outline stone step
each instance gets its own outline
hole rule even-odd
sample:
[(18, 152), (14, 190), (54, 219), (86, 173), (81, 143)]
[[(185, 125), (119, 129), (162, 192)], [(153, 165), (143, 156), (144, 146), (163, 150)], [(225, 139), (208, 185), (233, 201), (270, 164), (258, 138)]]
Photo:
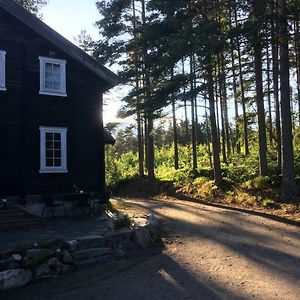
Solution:
[(0, 231), (5, 231), (17, 229), (28, 229), (35, 228), (43, 226), (42, 225), (39, 219), (37, 219), (29, 217), (30, 218), (12, 218), (4, 219), (0, 220)]
[(23, 217), (27, 215), (27, 213), (21, 210), (0, 210), (0, 220), (3, 219), (5, 219), (17, 217)]
[(119, 259), (119, 258), (113, 255), (104, 255), (104, 256), (83, 260), (74, 261), (74, 267), (82, 269), (83, 268), (88, 268), (95, 267), (100, 265), (107, 264), (114, 262)]
[(91, 248), (89, 249), (74, 251), (72, 254), (72, 258), (73, 256), (74, 260), (82, 261), (83, 260), (87, 260), (100, 257), (111, 253), (113, 249), (109, 248)]
[(40, 227), (42, 226), (41, 220), (36, 216), (30, 214), (19, 207), (15, 205), (10, 205), (5, 209), (1, 209), (0, 212), (0, 230), (5, 230), (5, 231), (17, 229), (28, 229)]
[(103, 248), (105, 245), (105, 239), (103, 236), (99, 235), (93, 235), (89, 236), (86, 236), (77, 238), (77, 245), (76, 250), (81, 250), (93, 248)]

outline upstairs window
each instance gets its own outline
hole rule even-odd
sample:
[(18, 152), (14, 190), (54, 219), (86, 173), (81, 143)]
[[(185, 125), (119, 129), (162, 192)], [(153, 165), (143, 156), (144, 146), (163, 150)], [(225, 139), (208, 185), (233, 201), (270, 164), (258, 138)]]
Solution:
[(67, 128), (49, 127), (40, 127), (40, 173), (67, 173)]
[(39, 57), (40, 63), (40, 94), (67, 97), (66, 90), (66, 60), (52, 58), (44, 57)]
[(6, 91), (6, 74), (6, 52), (4, 50), (0, 50), (0, 91)]

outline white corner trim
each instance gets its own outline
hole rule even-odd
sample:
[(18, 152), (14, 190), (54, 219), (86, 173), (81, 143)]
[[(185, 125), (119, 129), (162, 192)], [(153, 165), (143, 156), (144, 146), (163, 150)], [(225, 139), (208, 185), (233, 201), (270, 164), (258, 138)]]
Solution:
[(6, 91), (6, 51), (2, 50), (0, 50), (0, 91)]

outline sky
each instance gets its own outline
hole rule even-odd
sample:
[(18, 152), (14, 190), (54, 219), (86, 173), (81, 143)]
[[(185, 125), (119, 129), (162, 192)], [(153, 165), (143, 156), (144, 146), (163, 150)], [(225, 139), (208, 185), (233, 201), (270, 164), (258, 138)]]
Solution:
[[(98, 31), (94, 24), (100, 17), (99, 13), (95, 5), (96, 0), (48, 0), (48, 4), (41, 10), (42, 18), (43, 22), (44, 22), (73, 43), (75, 43), (74, 39), (82, 30), (86, 30), (89, 35), (95, 40), (100, 38)], [(120, 101), (122, 93), (119, 87), (104, 95), (104, 99), (105, 103), (104, 108), (104, 123), (113, 122), (125, 122), (116, 118), (117, 111), (122, 106)]]

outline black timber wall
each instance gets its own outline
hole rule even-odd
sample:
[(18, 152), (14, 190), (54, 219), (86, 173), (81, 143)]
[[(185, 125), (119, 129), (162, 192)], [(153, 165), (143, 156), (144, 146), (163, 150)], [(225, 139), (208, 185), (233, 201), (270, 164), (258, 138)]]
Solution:
[[(6, 85), (7, 91), (0, 91), (0, 137), (1, 141), (0, 150), (0, 196), (27, 194), (36, 194), (62, 192), (72, 192), (74, 183), (85, 190), (98, 190), (103, 188), (104, 161), (102, 123), (102, 84), (101, 79), (63, 52), (0, 8), (0, 50), (6, 50)], [(67, 127), (67, 160), (68, 174), (40, 174), (40, 137), (39, 126)], [(48, 57), (51, 52), (53, 57), (67, 60), (66, 70), (67, 78), (67, 97), (39, 95), (39, 55)]]

